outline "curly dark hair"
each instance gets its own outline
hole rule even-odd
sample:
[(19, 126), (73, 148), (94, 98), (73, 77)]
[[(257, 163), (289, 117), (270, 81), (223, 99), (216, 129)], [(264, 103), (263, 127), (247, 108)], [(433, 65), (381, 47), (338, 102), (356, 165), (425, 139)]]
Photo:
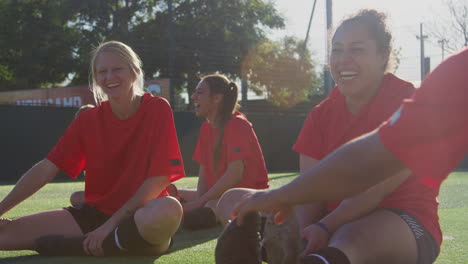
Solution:
[[(377, 50), (382, 53), (387, 55), (387, 60), (385, 64), (385, 69), (389, 68), (389, 61), (392, 54), (392, 35), (386, 24), (386, 20), (387, 18), (386, 14), (377, 11), (373, 9), (361, 9), (358, 13), (351, 16), (342, 21), (340, 25), (336, 28), (335, 34), (345, 25), (352, 23), (358, 23), (365, 26), (368, 32), (370, 38), (375, 40), (377, 45)], [(332, 39), (333, 41), (334, 35)]]

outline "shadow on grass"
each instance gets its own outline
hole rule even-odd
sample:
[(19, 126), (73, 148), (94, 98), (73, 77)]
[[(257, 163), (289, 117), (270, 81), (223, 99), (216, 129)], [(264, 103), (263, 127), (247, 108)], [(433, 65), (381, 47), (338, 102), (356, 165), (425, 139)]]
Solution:
[[(61, 263), (74, 264), (82, 263), (91, 264), (105, 264), (109, 263), (116, 264), (124, 263), (129, 264), (153, 264), (160, 256), (139, 256), (117, 257), (98, 258), (96, 257), (46, 257), (35, 254), (36, 255), (26, 255), (2, 258), (0, 260), (0, 264), (6, 263), (25, 264), (33, 263), (36, 264), (63, 264)], [(222, 230), (222, 226), (219, 226), (214, 228), (203, 230), (194, 231), (180, 230), (175, 234), (173, 247), (168, 254), (189, 248), (209, 241), (216, 238)]]
[(174, 239), (174, 243), (171, 252), (174, 252), (188, 248), (207, 242), (218, 237), (222, 230), (222, 226), (217, 226), (217, 227), (209, 229), (202, 230), (192, 231), (181, 229), (175, 234)]

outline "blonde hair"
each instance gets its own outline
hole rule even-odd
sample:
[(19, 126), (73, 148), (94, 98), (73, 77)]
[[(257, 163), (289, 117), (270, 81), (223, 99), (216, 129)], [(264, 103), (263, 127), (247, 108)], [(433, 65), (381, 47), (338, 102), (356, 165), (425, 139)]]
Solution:
[(135, 81), (133, 82), (132, 89), (133, 94), (132, 99), (137, 96), (140, 96), (144, 94), (144, 74), (142, 68), (142, 62), (139, 56), (134, 52), (132, 48), (125, 44), (121, 42), (117, 41), (109, 41), (100, 44), (92, 53), (92, 57), (90, 65), (90, 86), (93, 93), (96, 104), (99, 104), (104, 101), (109, 99), (102, 89), (97, 83), (96, 76), (96, 61), (98, 56), (103, 52), (111, 52), (117, 55), (126, 61), (130, 67), (132, 71), (135, 76)]

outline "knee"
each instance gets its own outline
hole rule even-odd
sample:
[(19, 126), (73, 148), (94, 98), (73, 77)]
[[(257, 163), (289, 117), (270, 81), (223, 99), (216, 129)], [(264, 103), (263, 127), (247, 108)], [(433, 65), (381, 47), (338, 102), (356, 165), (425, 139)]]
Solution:
[(224, 225), (226, 225), (231, 217), (231, 215), (232, 211), (237, 203), (241, 200), (242, 196), (243, 196), (250, 193), (254, 193), (256, 190), (252, 189), (242, 188), (235, 188), (227, 191), (222, 195), (218, 202), (216, 209), (218, 220)]
[(234, 188), (227, 191), (223, 194), (219, 200), (217, 207), (222, 209), (223, 208), (233, 208), (238, 201), (245, 195), (249, 193), (253, 193), (257, 190), (252, 189), (242, 188)]
[(165, 225), (165, 223), (180, 223), (183, 214), (183, 210), (182, 206), (179, 201), (175, 198), (170, 196), (160, 198), (149, 201), (143, 208), (138, 209), (135, 215), (135, 221), (139, 227), (149, 227), (156, 226)]
[(76, 192), (74, 192), (70, 197), (70, 201), (71, 205), (75, 206), (76, 205), (85, 203), (84, 202), (84, 192), (80, 191)]

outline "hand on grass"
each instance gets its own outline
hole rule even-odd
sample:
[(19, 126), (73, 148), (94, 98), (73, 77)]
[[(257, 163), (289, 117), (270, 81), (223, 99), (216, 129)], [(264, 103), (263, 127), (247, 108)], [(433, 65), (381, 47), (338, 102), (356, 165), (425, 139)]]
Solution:
[(104, 251), (102, 246), (103, 244), (104, 239), (111, 233), (114, 228), (109, 227), (105, 224), (95, 230), (86, 234), (86, 237), (83, 243), (83, 247), (85, 252), (89, 255), (96, 256), (104, 256)]

